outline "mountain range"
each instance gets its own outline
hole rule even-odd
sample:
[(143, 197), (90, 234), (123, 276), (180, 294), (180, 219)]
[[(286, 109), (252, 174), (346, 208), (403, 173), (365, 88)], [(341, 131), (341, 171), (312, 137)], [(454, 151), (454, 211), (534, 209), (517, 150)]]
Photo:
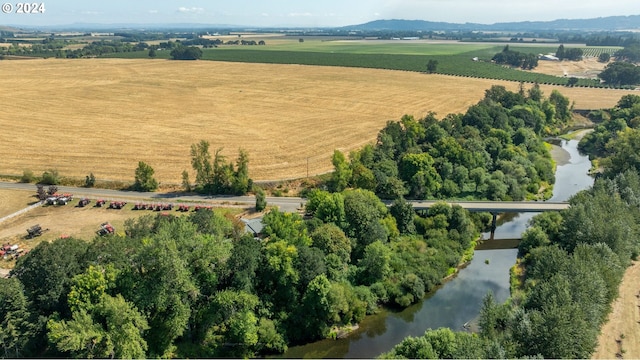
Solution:
[[(317, 27), (313, 30), (326, 29), (338, 29), (346, 31), (510, 31), (525, 32), (560, 31), (640, 31), (640, 15), (630, 15), (628, 16), (615, 16), (586, 19), (561, 19), (550, 21), (540, 21), (506, 22), (490, 24), (435, 22), (423, 20), (405, 20), (401, 19), (377, 20), (361, 24), (341, 27)], [(185, 23), (151, 24), (119, 24), (78, 23), (69, 25), (31, 26), (11, 26), (15, 28), (33, 28), (41, 30), (82, 30), (86, 31), (95, 30), (120, 30), (125, 29), (138, 30), (145, 29), (149, 30), (194, 29), (230, 29), (239, 30), (243, 29), (260, 30), (292, 29), (301, 30), (312, 30), (308, 28), (296, 27), (283, 28), (269, 27), (260, 27), (241, 25), (219, 24)]]
[(602, 17), (590, 19), (561, 19), (550, 21), (539, 21), (509, 22), (490, 24), (434, 22), (422, 20), (402, 20), (398, 19), (386, 20), (378, 20), (356, 25), (345, 26), (339, 29), (351, 31), (359, 30), (364, 31), (389, 30), (390, 31), (611, 31), (640, 30), (640, 15), (632, 15), (628, 16), (618, 16)]

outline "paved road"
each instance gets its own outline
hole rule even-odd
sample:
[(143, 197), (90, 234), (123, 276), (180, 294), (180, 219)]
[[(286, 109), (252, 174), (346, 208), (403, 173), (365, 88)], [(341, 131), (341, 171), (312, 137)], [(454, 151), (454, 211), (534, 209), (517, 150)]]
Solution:
[[(62, 186), (58, 186), (59, 192), (64, 193), (72, 193), (76, 197), (103, 198), (107, 200), (134, 200), (160, 202), (170, 202), (174, 203), (189, 202), (209, 203), (219, 205), (245, 205), (250, 206), (255, 205), (255, 196), (218, 196), (198, 195), (182, 193), (155, 193), (88, 188), (82, 188)], [(568, 202), (506, 201), (450, 201), (449, 204), (457, 204), (470, 211), (482, 211), (502, 213), (509, 212), (538, 212), (563, 210), (569, 207)], [(266, 197), (269, 205), (277, 206), (283, 211), (294, 212), (306, 203), (306, 199), (295, 197)], [(35, 193), (35, 184), (28, 184), (0, 182), (0, 189), (11, 189), (32, 191)], [(411, 201), (415, 209), (427, 209), (438, 201)], [(392, 202), (384, 202), (388, 205)]]
[[(214, 196), (180, 193), (155, 193), (104, 189), (61, 186), (58, 186), (58, 193), (72, 193), (75, 198), (86, 197), (94, 199), (101, 198), (106, 200), (147, 201), (155, 202), (188, 203), (208, 203), (216, 205), (245, 205), (250, 206), (255, 205), (255, 196)], [(288, 211), (295, 212), (307, 200), (297, 197), (267, 197), (267, 201), (268, 205), (277, 206), (283, 211)], [(7, 189), (31, 191), (35, 194), (36, 186), (31, 184), (0, 182), (0, 189)]]

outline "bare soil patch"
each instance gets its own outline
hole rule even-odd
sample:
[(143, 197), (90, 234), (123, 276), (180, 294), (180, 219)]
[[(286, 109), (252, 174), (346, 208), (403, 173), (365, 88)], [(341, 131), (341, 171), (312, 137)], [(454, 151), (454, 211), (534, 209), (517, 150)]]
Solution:
[(598, 62), (597, 58), (587, 58), (581, 61), (550, 61), (540, 60), (537, 67), (531, 71), (533, 72), (563, 77), (574, 77), (579, 78), (598, 79), (597, 75), (602, 72), (607, 64), (605, 63)]
[[(619, 355), (626, 359), (640, 359), (640, 281), (640, 262), (636, 261), (633, 265), (626, 270), (623, 280), (619, 289), (619, 297), (614, 301), (611, 312), (606, 323), (602, 327), (598, 341), (598, 345), (592, 359), (611, 359), (615, 358)], [(624, 349), (624, 353), (620, 353), (620, 349)]]
[[(82, 179), (91, 172), (100, 180), (117, 180), (132, 181), (138, 161), (145, 161), (155, 168), (157, 179), (162, 183), (180, 183), (182, 170), (190, 170), (189, 147), (203, 138), (210, 142), (212, 150), (223, 148), (224, 155), (235, 159), (239, 147), (246, 149), (250, 156), (250, 175), (256, 180), (287, 179), (323, 173), (332, 169), (330, 159), (334, 148), (347, 152), (374, 141), (378, 132), (388, 120), (397, 120), (406, 113), (421, 117), (433, 110), (440, 118), (450, 113), (462, 112), (482, 98), (486, 89), (498, 83), (515, 92), (519, 84), (513, 82), (369, 69), (288, 65), (228, 63), (205, 61), (184, 62), (161, 60), (92, 59), (74, 60), (31, 60), (28, 67), (22, 61), (6, 62), (0, 69), (0, 82), (7, 91), (0, 93), (3, 111), (0, 151), (3, 156), (0, 173), (20, 175), (27, 168), (38, 174), (50, 168), (57, 169), (61, 175)], [(561, 92), (574, 101), (577, 108), (597, 108), (613, 106), (626, 91), (616, 90), (560, 88)], [(548, 95), (554, 87), (542, 86), (543, 91)]]

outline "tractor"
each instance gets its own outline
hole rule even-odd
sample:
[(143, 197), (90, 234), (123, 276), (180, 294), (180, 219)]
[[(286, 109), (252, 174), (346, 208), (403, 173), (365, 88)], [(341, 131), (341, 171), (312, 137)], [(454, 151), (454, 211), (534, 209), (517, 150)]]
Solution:
[(43, 231), (42, 227), (38, 224), (27, 229), (27, 234), (26, 238), (29, 239), (42, 235), (42, 233), (49, 229), (44, 229)]
[(106, 222), (100, 225), (100, 229), (96, 232), (98, 235), (102, 236), (115, 233), (115, 229), (110, 223)]
[(78, 207), (83, 207), (87, 206), (90, 202), (91, 201), (87, 198), (81, 198), (78, 203)]

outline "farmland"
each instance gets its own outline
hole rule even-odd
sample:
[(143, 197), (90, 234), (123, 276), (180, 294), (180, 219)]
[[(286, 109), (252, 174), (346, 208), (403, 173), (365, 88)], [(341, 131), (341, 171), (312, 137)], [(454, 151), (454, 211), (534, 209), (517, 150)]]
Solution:
[[(418, 40), (414, 41), (370, 40), (338, 40), (326, 41), (315, 39), (300, 42), (296, 39), (275, 38), (275, 40), (266, 38), (267, 46), (221, 46), (215, 49), (203, 49), (203, 59), (208, 60), (257, 63), (318, 65), (372, 68), (424, 72), (427, 61), (432, 60), (438, 61), (437, 73), (458, 76), (565, 85), (568, 81), (566, 77), (549, 75), (539, 72), (523, 71), (491, 63), (491, 58), (508, 44), (512, 50), (525, 53), (543, 54), (556, 52), (557, 44), (461, 43), (445, 41), (436, 41)], [(607, 52), (611, 54), (620, 49), (616, 47), (592, 47), (573, 45), (566, 48), (578, 47), (582, 49), (587, 57), (597, 57), (600, 53)], [(147, 51), (108, 54), (106, 57), (139, 58), (148, 58)], [(582, 79), (578, 80), (578, 86), (601, 86), (598, 80)], [(169, 58), (169, 50), (157, 52), (159, 58)], [(475, 57), (479, 61), (471, 61)]]
[[(4, 111), (3, 130), (0, 134), (0, 153), (4, 154), (0, 174), (20, 175), (27, 168), (38, 174), (50, 168), (57, 169), (61, 175), (82, 179), (92, 171), (98, 180), (117, 180), (132, 181), (137, 161), (144, 161), (153, 166), (160, 183), (180, 183), (181, 171), (190, 169), (189, 146), (203, 139), (209, 141), (213, 149), (223, 148), (223, 154), (234, 159), (240, 146), (248, 151), (250, 158), (250, 175), (257, 180), (292, 178), (322, 173), (331, 170), (330, 156), (335, 148), (348, 152), (374, 140), (380, 128), (389, 120), (396, 120), (406, 113), (421, 117), (431, 110), (441, 117), (447, 114), (461, 112), (484, 96), (484, 91), (495, 83), (516, 91), (519, 83), (385, 70), (289, 65), (251, 64), (206, 61), (188, 62), (108, 59), (64, 60), (31, 60), (28, 67), (21, 61), (6, 61), (0, 71), (3, 86), (14, 90), (1, 94)], [(627, 91), (621, 90), (560, 87), (561, 92), (570, 98), (578, 109), (612, 107)], [(542, 86), (548, 95), (554, 87)]]

